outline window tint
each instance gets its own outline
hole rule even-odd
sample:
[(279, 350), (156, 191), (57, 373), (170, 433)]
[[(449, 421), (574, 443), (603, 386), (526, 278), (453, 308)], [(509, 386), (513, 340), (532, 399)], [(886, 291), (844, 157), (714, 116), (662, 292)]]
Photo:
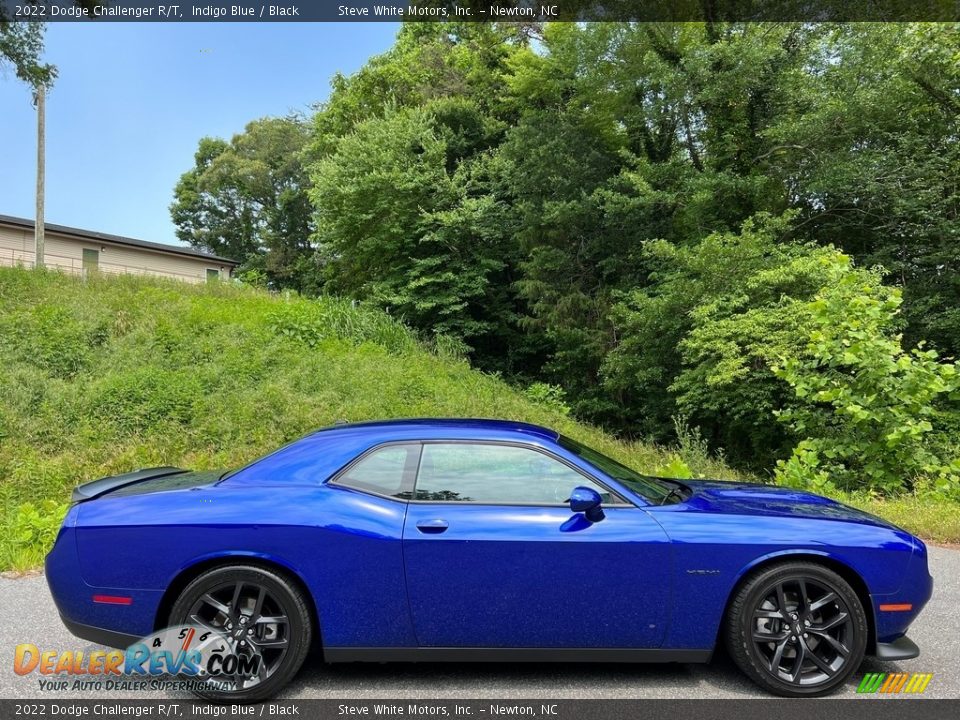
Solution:
[(673, 488), (668, 486), (662, 481), (656, 478), (644, 476), (604, 455), (562, 435), (559, 439), (559, 444), (576, 455), (599, 469), (606, 474), (624, 484), (629, 488), (654, 503), (659, 504), (667, 498)]
[(404, 482), (405, 478), (412, 478), (416, 470), (416, 464), (419, 447), (415, 445), (391, 445), (379, 449), (368, 455), (352, 466), (334, 481), (338, 484), (368, 492), (397, 497), (410, 497)]
[(607, 502), (611, 499), (608, 492), (565, 464), (540, 452), (526, 448), (507, 445), (456, 443), (427, 443), (423, 448), (416, 488), (415, 499), (429, 501), (458, 501), (484, 503), (542, 504), (546, 505), (561, 504), (569, 498), (571, 490), (578, 486), (591, 487), (601, 494)]

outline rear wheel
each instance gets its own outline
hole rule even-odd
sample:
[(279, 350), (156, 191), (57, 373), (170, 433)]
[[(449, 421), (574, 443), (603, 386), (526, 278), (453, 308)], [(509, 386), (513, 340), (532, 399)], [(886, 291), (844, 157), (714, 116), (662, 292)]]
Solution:
[(209, 677), (209, 682), (194, 690), (197, 695), (213, 700), (251, 702), (271, 697), (292, 679), (302, 665), (311, 644), (312, 628), (307, 598), (298, 587), (280, 574), (262, 568), (250, 566), (233, 566), (213, 569), (201, 575), (187, 586), (176, 601), (170, 615), (170, 625), (193, 625), (204, 631), (215, 631), (226, 639), (226, 652), (248, 660), (258, 657), (255, 674)]
[(827, 694), (842, 684), (859, 666), (864, 656), (868, 632), (867, 617), (856, 593), (842, 577), (825, 567), (810, 562), (787, 562), (758, 572), (741, 587), (731, 603), (726, 620), (726, 638), (730, 655), (741, 670), (759, 685), (779, 695), (790, 697), (809, 697)]

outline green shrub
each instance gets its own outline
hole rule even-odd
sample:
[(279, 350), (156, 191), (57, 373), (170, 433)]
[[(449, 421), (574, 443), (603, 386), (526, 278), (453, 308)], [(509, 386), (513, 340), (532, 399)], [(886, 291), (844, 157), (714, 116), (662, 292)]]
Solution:
[(606, 356), (603, 371), (607, 389), (619, 398), (623, 413), (635, 419), (634, 430), (665, 443), (680, 440), (669, 432), (671, 419), (679, 414), (689, 418), (715, 447), (723, 447), (738, 465), (757, 471), (768, 469), (795, 444), (786, 426), (770, 421), (773, 414), (791, 394), (789, 387), (771, 372), (771, 365), (807, 341), (799, 306), (830, 281), (826, 261), (839, 254), (833, 247), (816, 247), (782, 241), (793, 215), (777, 217), (758, 215), (744, 223), (739, 232), (714, 232), (693, 245), (655, 241), (645, 242), (643, 254), (652, 271), (652, 282), (622, 295), (612, 309), (619, 342)]
[(693, 471), (681, 457), (673, 457), (668, 464), (660, 466), (654, 471), (654, 475), (660, 477), (678, 479), (690, 479), (694, 477)]
[(30, 361), (53, 377), (68, 378), (75, 376), (86, 368), (91, 358), (91, 350), (104, 342), (109, 333), (107, 326), (101, 323), (85, 324), (77, 320), (69, 309), (55, 304), (29, 308), (4, 320), (0, 332), (3, 345), (14, 358)]
[(469, 352), (469, 347), (463, 340), (451, 335), (437, 333), (433, 337), (430, 346), (433, 351), (437, 356), (446, 360), (455, 361), (465, 361)]
[(266, 289), (269, 284), (269, 277), (265, 271), (258, 268), (250, 268), (236, 274), (235, 278), (238, 282), (260, 289)]
[[(674, 430), (677, 440), (678, 455), (685, 466), (696, 468), (708, 465), (713, 454), (710, 449), (708, 441), (703, 436), (699, 427), (692, 427), (687, 417), (682, 415), (673, 416)], [(722, 458), (723, 453), (721, 448), (716, 454)]]
[(19, 506), (13, 519), (11, 537), (15, 545), (21, 547), (32, 547), (49, 548), (55, 539), (67, 509), (67, 505), (50, 500), (42, 500), (38, 506), (31, 503), (25, 503)]
[(417, 344), (414, 334), (400, 322), (383, 313), (372, 308), (354, 306), (347, 301), (323, 298), (312, 302), (301, 301), (281, 306), (268, 315), (268, 323), (276, 334), (315, 347), (326, 339), (340, 339), (356, 344), (367, 342), (382, 346), (390, 352), (397, 354), (412, 350)]
[(18, 505), (8, 519), (9, 527), (0, 537), (0, 562), (6, 568), (26, 569), (40, 562), (55, 540), (68, 507), (65, 503), (59, 503), (53, 500), (44, 500), (37, 503), (25, 503)]
[(332, 335), (331, 329), (322, 322), (322, 316), (317, 310), (299, 305), (283, 307), (271, 313), (267, 318), (270, 326), (277, 335), (297, 341), (313, 348), (324, 339)]
[(196, 373), (188, 370), (172, 371), (147, 367), (137, 367), (114, 373), (93, 384), (87, 396), (87, 414), (104, 426), (113, 426), (120, 435), (141, 434), (165, 425), (188, 425), (193, 418), (193, 405), (196, 399), (203, 396)]
[(571, 408), (567, 405), (565, 392), (561, 386), (540, 382), (536, 382), (528, 386), (524, 391), (524, 395), (530, 400), (552, 408), (565, 415), (569, 415)]
[(790, 383), (796, 398), (793, 405), (779, 413), (779, 418), (804, 439), (787, 460), (779, 462), (776, 475), (784, 483), (828, 490), (832, 484), (846, 491), (864, 489), (890, 494), (913, 489), (919, 480), (930, 482), (940, 493), (957, 495), (960, 490), (960, 455), (947, 430), (960, 410), (960, 375), (954, 363), (940, 361), (936, 352), (919, 347), (905, 350), (896, 331), (901, 300), (900, 290), (883, 285), (880, 272), (853, 269), (847, 258), (835, 258), (830, 270), (837, 278), (804, 307), (811, 330), (805, 349), (775, 369), (776, 375)]

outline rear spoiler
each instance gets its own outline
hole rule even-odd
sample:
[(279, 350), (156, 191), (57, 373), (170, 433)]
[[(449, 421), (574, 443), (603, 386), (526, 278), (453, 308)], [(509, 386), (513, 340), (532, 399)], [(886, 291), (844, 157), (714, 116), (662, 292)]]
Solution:
[(169, 466), (136, 470), (129, 473), (106, 477), (83, 484), (74, 488), (72, 495), (72, 502), (76, 503), (88, 501), (119, 488), (150, 479), (185, 473), (187, 470)]

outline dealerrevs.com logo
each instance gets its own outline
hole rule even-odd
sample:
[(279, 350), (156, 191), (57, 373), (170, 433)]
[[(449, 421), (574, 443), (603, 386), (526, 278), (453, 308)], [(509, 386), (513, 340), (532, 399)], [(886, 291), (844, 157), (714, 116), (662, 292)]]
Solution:
[(88, 690), (102, 690), (109, 691), (170, 689), (236, 691), (259, 682), (262, 666), (262, 656), (247, 642), (242, 649), (230, 638), (212, 629), (191, 625), (184, 625), (165, 629), (147, 637), (123, 650), (94, 651), (42, 650), (32, 643), (16, 645), (14, 656), (14, 672), (21, 676), (39, 674), (39, 689), (43, 691)]
[(867, 673), (857, 688), (857, 693), (910, 694), (919, 694), (925, 691), (933, 677), (933, 673)]

